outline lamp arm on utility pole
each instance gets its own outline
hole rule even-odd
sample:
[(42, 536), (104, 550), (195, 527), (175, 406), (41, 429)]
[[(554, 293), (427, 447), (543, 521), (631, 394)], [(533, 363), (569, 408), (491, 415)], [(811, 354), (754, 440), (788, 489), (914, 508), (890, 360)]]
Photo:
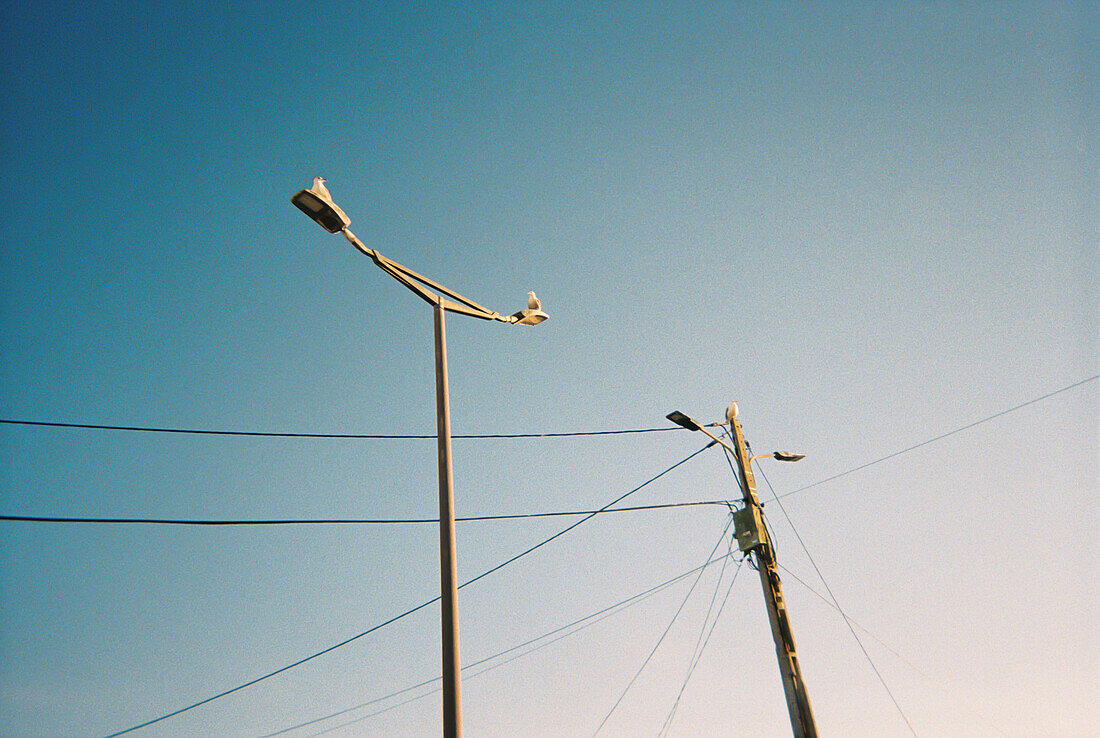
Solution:
[(472, 308), (464, 304), (459, 304), (441, 297), (440, 300), (444, 310), (485, 320), (494, 320), (504, 322), (510, 322), (507, 317), (503, 316), (491, 311), (484, 311)]
[(396, 267), (401, 266), (383, 257), (375, 259), (377, 265), (384, 271), (434, 307), (438, 305), (445, 311), (457, 313), (486, 320), (505, 320), (497, 314), (474, 309), (464, 304), (456, 303), (427, 289), (411, 279), (402, 271)]
[(730, 452), (737, 456), (736, 450), (725, 441), (702, 426), (699, 426), (699, 430), (712, 439), (714, 443), (717, 443)]
[[(445, 301), (445, 309), (452, 312), (459, 312), (488, 320), (501, 319), (499, 314), (452, 290), (394, 261), (375, 252), (374, 261), (391, 273), (398, 272), (406, 278), (414, 281), (436, 292), (449, 298), (455, 302)], [(454, 309), (463, 306), (468, 310)], [(430, 302), (437, 302), (433, 297)], [(406, 280), (400, 280), (407, 284)]]

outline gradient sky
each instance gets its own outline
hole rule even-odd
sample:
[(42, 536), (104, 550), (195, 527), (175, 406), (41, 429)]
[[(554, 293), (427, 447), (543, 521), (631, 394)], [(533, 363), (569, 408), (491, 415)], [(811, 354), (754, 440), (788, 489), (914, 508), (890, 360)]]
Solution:
[[(804, 487), (1098, 375), (1098, 15), (1091, 3), (841, 4), (718, 3), (210, 4), (25, 2), (2, 11), (2, 165), (12, 206), (0, 223), (0, 419), (270, 432), (433, 434), (431, 312), (422, 302), (290, 205), (290, 196), (322, 174), (366, 245), (505, 314), (535, 289), (552, 319), (531, 330), (454, 317), (447, 322), (454, 433), (528, 433), (665, 427), (671, 409), (716, 422), (733, 399), (754, 449), (806, 452), (802, 464), (762, 466), (778, 493)], [(822, 736), (1091, 736), (1100, 722), (1098, 443), (1100, 381), (1092, 381), (788, 498), (767, 506), (807, 684)], [(331, 646), (438, 595), (438, 552), (434, 525), (202, 528), (0, 522), (0, 733), (10, 736), (101, 736), (171, 712)], [(436, 512), (434, 442), (175, 435), (0, 425), (0, 515), (221, 518), (430, 517)], [(584, 617), (700, 565), (722, 538), (725, 508), (689, 507), (600, 516), (460, 593), (462, 656), (468, 664)], [(463, 683), (467, 736), (592, 736), (689, 593), (689, 578), (609, 619)], [(610, 437), (455, 441), (456, 506), (459, 516), (588, 509), (606, 504), (702, 447), (698, 434), (675, 431)], [(133, 734), (260, 736), (383, 697), (439, 675), (438, 608), (432, 606), (291, 671)], [(670, 736), (786, 736), (790, 731), (759, 583), (747, 567), (739, 575), (677, 709)], [(599, 735), (657, 736), (683, 682), (712, 597), (726, 592), (734, 566), (707, 569), (658, 650)], [(466, 581), (564, 528), (574, 517), (459, 524), (459, 579)], [(724, 457), (711, 449), (623, 502), (641, 505), (740, 497)], [(441, 723), (438, 693), (329, 733), (353, 736), (437, 736)], [(897, 709), (840, 616), (794, 577), (825, 593), (796, 529), (901, 709)], [(428, 691), (418, 690), (289, 734), (306, 735)]]

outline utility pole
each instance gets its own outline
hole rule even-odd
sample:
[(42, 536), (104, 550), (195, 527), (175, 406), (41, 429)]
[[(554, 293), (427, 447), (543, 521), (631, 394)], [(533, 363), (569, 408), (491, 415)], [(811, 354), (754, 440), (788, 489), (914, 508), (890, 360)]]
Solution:
[(732, 402), (727, 409), (726, 416), (732, 432), (741, 479), (744, 506), (735, 519), (735, 528), (740, 550), (752, 554), (759, 573), (767, 608), (793, 731), (795, 738), (817, 738), (817, 732), (808, 695), (802, 675), (782, 591), (775, 554), (764, 525), (744, 434), (737, 416), (737, 404)]
[[(750, 456), (741, 426), (737, 418), (738, 411), (736, 403), (730, 403), (726, 411), (726, 420), (730, 427), (734, 443), (733, 447), (693, 419), (678, 411), (669, 414), (667, 419), (689, 430), (700, 431), (734, 454), (738, 462), (744, 507), (734, 514), (735, 534), (740, 550), (752, 556), (761, 581), (774, 641), (794, 738), (817, 738), (817, 732), (807, 691), (803, 680), (783, 595), (775, 555), (764, 524), (751, 467), (751, 460), (758, 457)], [(803, 456), (781, 452), (760, 455), (784, 461), (797, 461)]]

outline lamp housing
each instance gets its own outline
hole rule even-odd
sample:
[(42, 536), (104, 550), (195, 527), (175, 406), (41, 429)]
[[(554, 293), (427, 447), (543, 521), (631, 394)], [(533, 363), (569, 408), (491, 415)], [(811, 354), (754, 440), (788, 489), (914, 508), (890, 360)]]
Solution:
[(702, 431), (702, 426), (694, 420), (685, 414), (679, 411), (675, 411), (665, 416), (668, 420), (686, 429), (693, 431)]
[(310, 190), (301, 190), (292, 197), (292, 203), (313, 220), (331, 233), (338, 233), (350, 225), (350, 218), (333, 202)]
[(519, 325), (527, 325), (531, 326), (536, 325), (548, 319), (548, 314), (538, 309), (532, 309), (526, 308), (512, 315), (513, 322)]

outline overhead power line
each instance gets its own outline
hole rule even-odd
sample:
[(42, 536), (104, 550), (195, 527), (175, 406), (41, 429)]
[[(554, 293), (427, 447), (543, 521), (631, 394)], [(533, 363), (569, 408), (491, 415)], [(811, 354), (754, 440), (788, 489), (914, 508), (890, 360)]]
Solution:
[[(488, 665), (470, 674), (468, 678), (473, 678), (537, 651), (585, 629), (645, 600), (670, 586), (715, 563), (722, 562), (724, 567), (731, 554), (727, 553), (648, 589), (579, 619), (519, 644), (461, 667), (463, 672), (471, 671), (477, 667)], [(365, 708), (440, 682), (439, 676), (342, 710), (267, 734), (262, 738), (270, 738), (351, 713)], [(339, 729), (365, 720), (440, 691), (437, 686), (435, 689), (415, 696), (407, 700), (326, 729), (317, 735)], [(497, 660), (512, 653), (508, 659)]]
[(934, 437), (831, 476), (777, 496), (781, 498), (797, 494), (880, 463), (920, 448), (1034, 404), (1099, 379), (1100, 375), (1094, 375), (1014, 406)]
[(723, 579), (725, 567), (729, 557), (733, 557), (731, 540), (731, 546), (726, 555), (727, 559), (723, 561), (723, 568), (716, 583), (715, 591), (700, 630), (700, 636), (692, 653), (692, 657), (689, 661), (689, 667), (672, 706), (658, 734), (658, 738), (668, 735), (671, 730), (676, 711), (691, 678), (700, 661), (720, 618), (738, 575), (746, 559), (745, 557), (740, 558), (714, 619), (710, 623), (709, 631), (707, 628), (707, 622), (713, 607), (714, 601)]
[[(594, 731), (593, 736), (599, 734), (653, 657), (665, 639), (690, 598), (704, 573), (703, 568), (700, 568), (699, 572), (678, 608), (673, 615), (665, 629), (643, 662), (609, 711)], [(725, 539), (727, 533), (733, 521), (732, 514), (727, 519), (724, 527), (714, 547), (706, 558), (708, 562), (714, 558), (714, 554)]]
[[(226, 430), (194, 428), (176, 428), (160, 426), (112, 426), (105, 423), (67, 422), (44, 420), (20, 420), (0, 417), (0, 425), (95, 430), (129, 431), (143, 433), (174, 433), (189, 436), (234, 436), (254, 438), (303, 438), (407, 441), (436, 439), (435, 433), (311, 433), (288, 431)], [(628, 428), (608, 430), (582, 430), (534, 433), (453, 433), (451, 439), (467, 439), (572, 438), (598, 436), (622, 436), (639, 433), (657, 433), (670, 430), (683, 430), (675, 427), (663, 428)], [(1099, 373), (1021, 404), (954, 430), (866, 464), (859, 469), (891, 458), (993, 419), (1096, 380), (1100, 378)], [(803, 488), (831, 482), (834, 478), (859, 470), (849, 470)], [(708, 427), (719, 426), (723, 423), (708, 423)], [(786, 494), (792, 495), (802, 488)]]
[[(301, 519), (185, 519), (143, 518), (114, 518), (0, 515), (0, 521), (17, 522), (98, 524), (137, 524), (199, 526), (257, 526), (366, 524), (371, 525), (394, 524), (438, 524), (438, 518), (379, 519), (359, 518)], [(598, 510), (575, 510), (457, 517), (455, 522), (470, 522), (493, 521), (629, 512), (709, 505), (731, 506), (734, 501), (712, 500), (657, 504)]]
[[(351, 643), (363, 637), (419, 611), (440, 600), (439, 595), (356, 635), (268, 673), (189, 705), (106, 736), (106, 738), (115, 738), (155, 724), (239, 691), (294, 668)], [(715, 444), (711, 442), (625, 493), (605, 505), (601, 509), (588, 514), (551, 536), (458, 586), (461, 589), (490, 575), (558, 538), (579, 526), (679, 467), (686, 463)]]
[[(930, 676), (903, 655), (864, 626), (845, 615), (846, 620), (857, 627), (895, 657), (934, 686), (943, 694), (949, 697), (961, 708), (999, 734), (1007, 738), (1007, 733), (999, 727), (991, 722), (989, 718), (973, 709), (966, 701), (959, 698), (959, 692), (944, 683), (943, 679)], [(834, 603), (824, 595), (820, 593), (791, 570), (780, 564), (780, 568), (793, 579), (831, 608), (840, 612)]]
[(830, 598), (834, 607), (840, 614), (875, 675), (884, 689), (911, 733), (916, 738), (917, 734), (913, 726), (881, 672), (877, 667), (856, 631), (848, 615), (840, 606), (832, 590), (805, 543), (770, 482), (761, 467), (760, 472), (787, 522), (819, 578)]
[[(326, 519), (212, 520), (136, 518), (112, 518), (0, 515), (0, 521), (71, 523), (189, 525), (200, 526), (303, 525), (338, 524), (405, 524), (438, 523), (438, 518), (376, 519), (342, 518)], [(1100, 379), (1100, 375), (1095, 375), (900, 450), (859, 465), (791, 491), (776, 495), (776, 499), (792, 496), (912, 451), (1088, 383)], [(261, 435), (287, 437), (339, 438), (434, 438), (434, 436), (367, 436), (308, 434), (285, 434), (226, 431), (203, 431), (47, 423), (32, 421), (0, 420), (0, 424), (44, 425), (66, 427), (210, 434), (215, 435)], [(592, 511), (570, 511), (465, 517), (456, 518), (456, 522), (462, 522), (581, 515), (695, 505), (728, 504), (724, 501), (701, 501)], [(467, 438), (538, 437), (569, 434), (528, 434), (508, 436), (466, 436)], [(594, 432), (599, 433), (638, 433), (665, 429)]]
[[(5, 419), (0, 419), (0, 424), (8, 425), (72, 429), (137, 432), (146, 433), (247, 437), (278, 438), (401, 440), (433, 440), (437, 438), (437, 434), (364, 434), (342, 433), (275, 432), (180, 428), (168, 427), (115, 425)], [(679, 430), (673, 426), (656, 428), (526, 433), (453, 434), (452, 439), (512, 439), (580, 437), (639, 434)]]

